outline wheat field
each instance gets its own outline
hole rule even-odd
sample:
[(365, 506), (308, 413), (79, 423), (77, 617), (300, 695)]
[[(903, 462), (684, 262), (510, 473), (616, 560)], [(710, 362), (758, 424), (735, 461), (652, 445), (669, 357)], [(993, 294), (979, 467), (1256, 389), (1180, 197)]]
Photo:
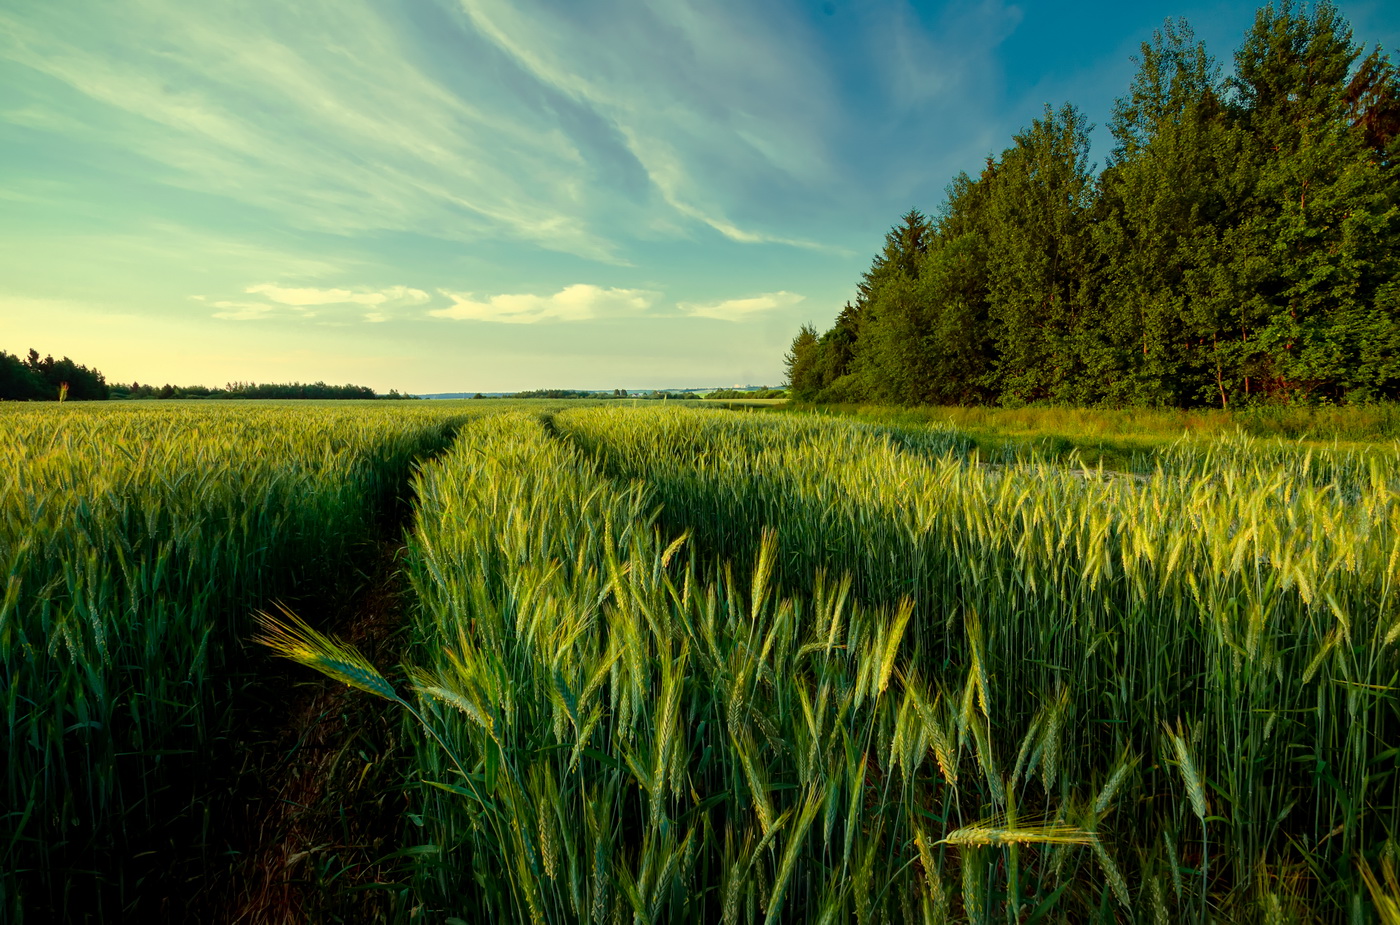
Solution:
[[(265, 645), (402, 710), (411, 745), (399, 846), (416, 920), (572, 922), (1392, 922), (1397, 904), (1394, 836), (1400, 823), (1400, 605), (1400, 455), (1393, 446), (1327, 450), (1240, 435), (1187, 438), (1137, 473), (1114, 473), (1025, 456), (987, 465), (955, 427), (686, 408), (466, 403), (364, 410), (271, 408), (237, 415), (87, 413), (53, 427), (53, 416), (0, 410), (28, 429), (13, 448), (0, 549), (10, 567), (0, 628), (7, 705), (8, 867), (48, 853), (49, 864), (4, 879), (13, 910), (36, 877), (70, 878), (73, 834), (113, 843), (155, 823), (131, 788), (167, 786), (158, 763), (121, 761), (216, 731), (228, 654), (248, 641), (257, 609)], [(405, 665), (380, 665), (268, 602), (305, 569), (323, 569), (396, 492), (413, 501), (403, 538), (408, 597)]]
[(127, 404), (6, 405), (0, 409), (0, 597), (0, 754), (5, 755), (0, 806), (0, 915), (19, 921), (27, 907), (32, 921), (67, 920), (101, 891), (118, 918), (136, 891), (169, 886), (131, 881), (122, 867), (128, 856), (170, 846), (165, 834), (177, 818), (206, 829), (199, 779), (224, 732), (241, 682), (238, 667), (252, 624), (248, 611), (270, 597), (295, 593), (296, 586), (332, 580), (372, 518), (399, 494), (415, 460), (449, 443), (462, 409), (291, 403), (162, 406)]

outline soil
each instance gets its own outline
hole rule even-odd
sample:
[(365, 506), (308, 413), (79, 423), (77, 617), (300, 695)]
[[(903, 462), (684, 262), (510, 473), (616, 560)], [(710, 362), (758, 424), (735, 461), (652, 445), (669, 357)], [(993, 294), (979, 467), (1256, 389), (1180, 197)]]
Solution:
[[(233, 925), (278, 925), (311, 921), (368, 923), (394, 921), (406, 917), (408, 876), (395, 852), (406, 807), (403, 780), (407, 770), (398, 707), (286, 660), (254, 652), (261, 676), (233, 741), (235, 797), (220, 827), (224, 862), (210, 871), (189, 910), (188, 920)], [(302, 601), (291, 608), (318, 628), (353, 644), (392, 680), (403, 653), (405, 584), (401, 569), (402, 543), (385, 538), (370, 548), (359, 585), (330, 604)]]

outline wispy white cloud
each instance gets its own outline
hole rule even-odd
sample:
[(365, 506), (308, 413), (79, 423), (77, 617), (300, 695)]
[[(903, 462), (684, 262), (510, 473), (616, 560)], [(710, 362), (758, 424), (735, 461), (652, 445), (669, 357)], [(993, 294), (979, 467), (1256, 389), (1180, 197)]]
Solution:
[(735, 0), (599, 0), (586, 4), (538, 0), (451, 0), (384, 6), (369, 0), (308, 0), (294, 5), (258, 0), (232, 7), (165, 0), (134, 0), (117, 11), (69, 4), (20, 4), (0, 11), (0, 62), (10, 62), (12, 97), (0, 120), (73, 140), (75, 151), (136, 153), (159, 167), (143, 177), (269, 211), (297, 228), (351, 236), (389, 229), (466, 242), (507, 239), (614, 264), (628, 264), (630, 243), (657, 234), (717, 235), (739, 243), (827, 247), (852, 208), (869, 209), (872, 190), (906, 207), (911, 179), (940, 188), (949, 172), (928, 153), (961, 143), (982, 152), (987, 98), (996, 91), (988, 53), (1016, 22), (1016, 9), (999, 0), (963, 5), (936, 21), (922, 21), (905, 3), (841, 4), (839, 27), (815, 23), (803, 5)]
[(552, 0), (456, 0), (474, 29), (535, 79), (611, 126), (642, 170), (660, 205), (735, 242), (820, 247), (829, 225), (804, 220), (871, 208), (873, 198), (892, 198), (905, 209), (911, 195), (936, 195), (954, 170), (986, 152), (1000, 125), (985, 131), (1002, 85), (993, 50), (1020, 22), (1019, 8), (1002, 0), (928, 7), (901, 2), (827, 4), (831, 19), (818, 25), (806, 4), (741, 0), (600, 0), (587, 4), (561, 4)]
[(785, 291), (779, 291), (750, 297), (703, 303), (681, 302), (677, 306), (683, 313), (693, 316), (735, 322), (746, 320), (756, 315), (797, 304), (805, 300), (802, 295)]
[[(302, 287), (285, 287), (267, 282), (246, 287), (246, 294), (262, 296), (266, 301), (219, 300), (207, 303), (220, 310), (213, 313), (213, 317), (228, 320), (260, 320), (288, 313), (307, 318), (318, 317), (318, 312), (311, 310), (326, 306), (348, 305), (362, 309), (362, 319), (369, 322), (389, 321), (397, 309), (419, 306), (429, 302), (432, 297), (423, 290), (401, 285), (379, 289), (361, 288), (357, 289)], [(208, 302), (205, 295), (191, 295), (191, 300)]]
[(334, 304), (354, 304), (370, 306), (378, 306), (387, 303), (396, 303), (408, 306), (426, 303), (431, 297), (424, 291), (404, 286), (395, 286), (380, 290), (367, 290), (355, 291), (338, 288), (327, 289), (306, 287), (296, 288), (282, 287), (272, 284), (265, 283), (248, 287), (245, 291), (250, 294), (261, 294), (271, 301), (286, 305), (299, 307)]
[[(835, 123), (831, 105), (837, 91), (795, 7), (688, 3), (681, 0), (640, 6), (615, 0), (582, 7), (563, 7), (541, 0), (459, 0), (472, 26), (530, 75), (610, 125), (647, 178), (658, 199), (675, 212), (738, 242), (816, 246), (820, 243), (743, 224), (732, 216), (735, 206), (753, 205), (742, 196), (745, 185), (788, 186), (826, 183), (834, 178), (826, 133)], [(754, 216), (771, 228), (776, 215)], [(579, 41), (579, 35), (593, 35), (598, 41)]]
[[(137, 152), (166, 168), (160, 176), (166, 183), (224, 196), (275, 212), (299, 227), (345, 234), (384, 229), (411, 231), (460, 240), (505, 236), (602, 261), (623, 262), (614, 243), (590, 225), (579, 179), (588, 166), (572, 141), (543, 112), (491, 103), (479, 85), (489, 74), (423, 67), (422, 38), (370, 2), (299, 6), (295, 15), (280, 5), (255, 3), (236, 12), (159, 0), (145, 0), (110, 18), (69, 7), (33, 6), (24, 17), (0, 10), (0, 58), (26, 66), (86, 97), (102, 117), (58, 127), (95, 147)], [(26, 114), (54, 103), (53, 87), (32, 82), (37, 103), (9, 110), (15, 121), (36, 122)], [(478, 58), (466, 35), (462, 57)]]
[(429, 311), (430, 315), (449, 319), (521, 324), (549, 321), (582, 321), (605, 317), (637, 315), (649, 308), (657, 297), (657, 293), (638, 289), (603, 288), (588, 284), (573, 284), (553, 294), (544, 296), (526, 293), (493, 295), (478, 299), (473, 293), (442, 292), (454, 302), (450, 307)]

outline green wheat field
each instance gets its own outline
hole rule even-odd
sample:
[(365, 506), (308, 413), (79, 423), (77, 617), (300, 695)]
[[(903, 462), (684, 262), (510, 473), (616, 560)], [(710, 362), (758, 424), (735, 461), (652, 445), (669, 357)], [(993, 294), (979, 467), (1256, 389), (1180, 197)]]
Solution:
[[(0, 916), (9, 922), (163, 920), (228, 858), (221, 821), (234, 795), (219, 792), (248, 691), (316, 682), (347, 686), (391, 721), (393, 775), (376, 796), (394, 818), (371, 882), (321, 877), (322, 921), (609, 923), (893, 922), (1400, 922), (1400, 650), (1400, 443), (1319, 444), (1225, 432), (1186, 435), (1111, 469), (1030, 445), (992, 457), (955, 424), (650, 404), (479, 402), (0, 405)], [(401, 587), (398, 657), (376, 661), (318, 618), (318, 600), (351, 581), (366, 538), (388, 523)], [(327, 780), (355, 782), (376, 762), (351, 725)], [(325, 798), (354, 814), (365, 790), (336, 783)]]

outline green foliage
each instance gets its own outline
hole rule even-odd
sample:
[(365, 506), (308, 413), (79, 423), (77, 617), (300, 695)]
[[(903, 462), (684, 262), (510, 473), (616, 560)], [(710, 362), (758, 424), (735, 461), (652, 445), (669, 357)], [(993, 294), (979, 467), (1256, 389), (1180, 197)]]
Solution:
[(811, 325), (803, 325), (785, 358), (787, 382), (794, 396), (809, 400), (816, 397), (821, 388), (820, 349), (817, 332)]
[(0, 351), (0, 400), (45, 400), (55, 397), (46, 380), (36, 371), (16, 356)]
[(1049, 109), (1005, 151), (991, 178), (988, 208), (988, 297), (993, 340), (998, 354), (996, 382), (1003, 399), (1018, 402), (1079, 400), (1075, 390), (1083, 374), (1077, 342), (1081, 335), (1087, 299), (1083, 292), (1090, 278), (1092, 263), (1087, 232), (1093, 185), (1087, 159), (1089, 127), (1074, 108), (1067, 105), (1057, 112)]
[(0, 400), (59, 400), (61, 392), (66, 400), (227, 398), (240, 399), (407, 399), (415, 396), (403, 395), (394, 390), (382, 397), (368, 387), (351, 385), (333, 386), (320, 381), (313, 383), (259, 384), (240, 382), (229, 383), (223, 388), (165, 385), (160, 387), (139, 383), (109, 385), (101, 372), (76, 363), (66, 357), (56, 361), (52, 356), (42, 357), (32, 348), (24, 360), (0, 350)]
[[(907, 919), (946, 914), (960, 857), (1021, 858), (1014, 902), (1051, 909), (1059, 899), (1047, 860), (1061, 876), (1099, 882), (1097, 837), (1085, 806), (1072, 796), (1024, 797), (1028, 811), (1015, 818), (994, 759), (989, 696), (970, 701), (958, 691), (989, 682), (977, 666), (937, 672), (917, 651), (912, 600), (886, 607), (854, 604), (851, 580), (816, 576), (807, 589), (784, 591), (788, 556), (781, 533), (736, 523), (744, 547), (691, 549), (684, 536), (656, 530), (654, 482), (609, 480), (599, 459), (569, 439), (604, 428), (623, 442), (598, 448), (603, 461), (648, 442), (669, 459), (672, 439), (712, 457), (719, 473), (744, 466), (733, 445), (715, 440), (737, 422), (712, 412), (657, 411), (561, 412), (548, 428), (520, 414), (486, 419), (463, 430), (456, 449), (423, 472), (409, 566), (421, 608), (415, 649), (428, 663), (412, 672), (425, 725), (417, 760), (423, 781), (421, 887), (428, 909), (463, 920), (752, 922)], [(767, 417), (739, 428), (747, 449), (782, 443), (791, 428)], [(842, 423), (811, 435), (862, 444), (863, 429)], [(986, 876), (987, 902), (1006, 894), (1004, 877)], [(708, 518), (724, 511), (677, 508), (676, 518)], [(981, 628), (971, 617), (965, 627), (974, 653), (981, 644)], [(1061, 722), (1040, 739), (1058, 746)]]
[(779, 388), (758, 387), (751, 389), (717, 389), (706, 393), (704, 397), (708, 399), (717, 399), (740, 400), (749, 399), (762, 400), (783, 399), (788, 397), (788, 393), (785, 389)]
[[(127, 857), (198, 800), (198, 772), (219, 739), (237, 640), (250, 628), (246, 614), (303, 574), (330, 576), (377, 506), (397, 495), (410, 471), (417, 502), (405, 563), (414, 598), (406, 683), (294, 617), (262, 618), (263, 640), (284, 655), (408, 711), (415, 754), (399, 857), (414, 866), (417, 915), (466, 921), (919, 921), (1364, 920), (1366, 902), (1394, 911), (1393, 834), (1400, 826), (1400, 710), (1392, 691), (1399, 667), (1400, 459), (1394, 446), (1331, 449), (1208, 431), (1242, 420), (1264, 430), (1341, 428), (1365, 409), (1151, 413), (1208, 434), (1176, 443), (1129, 477), (1069, 465), (1036, 453), (985, 464), (959, 427), (892, 410), (878, 421), (603, 402), (524, 406), (477, 402), (412, 406), (6, 406), (10, 481), (0, 500), (0, 678), (7, 705), (0, 910), (49, 920), (79, 911), (43, 902), (92, 887), (95, 869), (120, 884)], [(1053, 414), (1130, 430), (1150, 414), (959, 408), (959, 413), (1033, 426)]]
[(587, 391), (562, 389), (538, 389), (540, 390), (523, 391), (515, 393), (509, 397), (517, 399), (530, 399), (534, 398), (557, 399), (591, 398), (597, 397), (595, 393)]
[(1184, 20), (1169, 21), (1142, 48), (1138, 70), (1110, 123), (1116, 142), (1109, 164), (1096, 177), (1086, 158), (1088, 127), (1071, 105), (1045, 112), (975, 178), (958, 176), (932, 226), (913, 210), (895, 226), (834, 327), (804, 346), (799, 400), (823, 402), (1061, 404), (1236, 407), (1249, 404), (1364, 402), (1400, 397), (1400, 171), (1400, 75), (1380, 48), (1364, 57), (1337, 9), (1326, 2), (1304, 8), (1287, 2), (1261, 9), (1238, 51), (1229, 81)]

